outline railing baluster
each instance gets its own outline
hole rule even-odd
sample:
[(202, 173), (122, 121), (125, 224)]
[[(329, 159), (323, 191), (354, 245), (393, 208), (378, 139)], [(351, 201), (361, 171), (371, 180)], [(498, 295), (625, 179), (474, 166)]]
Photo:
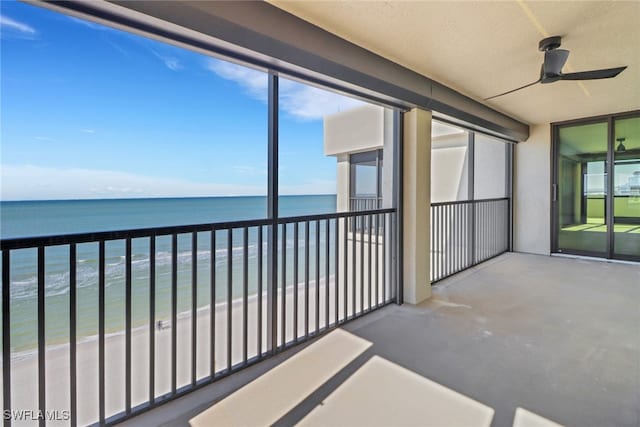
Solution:
[(150, 261), (149, 268), (149, 313), (150, 318), (149, 323), (149, 401), (153, 406), (155, 399), (155, 317), (156, 282), (155, 284), (156, 254), (156, 240), (155, 235), (151, 235), (149, 243), (149, 257)]
[(489, 214), (488, 203), (483, 202), (483, 214), (484, 218), (483, 223), (483, 229), (484, 249), (483, 260), (486, 260), (488, 258), (490, 251), (490, 237), (488, 231), (490, 227), (490, 218)]
[(227, 231), (227, 314), (227, 345), (226, 349), (227, 359), (227, 370), (231, 372), (232, 364), (232, 315), (233, 309), (232, 302), (233, 294), (232, 296), (233, 274), (232, 270), (233, 260), (233, 229), (229, 228)]
[(464, 257), (465, 253), (464, 249), (465, 223), (465, 204), (458, 205), (458, 271), (464, 270)]
[(69, 335), (70, 379), (70, 422), (71, 426), (77, 426), (77, 350), (76, 346), (77, 336), (77, 248), (75, 242), (69, 246)]
[(295, 221), (294, 225), (293, 248), (293, 338), (297, 343), (299, 334), (298, 327), (298, 308), (299, 276), (298, 261), (299, 255), (299, 223)]
[(494, 238), (494, 229), (495, 231), (494, 222), (495, 218), (493, 216), (493, 203), (487, 203), (487, 218), (489, 223), (487, 225), (487, 240), (489, 243), (489, 251), (487, 254), (487, 258), (492, 257), (494, 252), (493, 242)]
[(452, 205), (451, 208), (450, 228), (451, 228), (451, 274), (455, 273), (457, 270), (457, 231), (458, 233), (457, 224), (457, 205)]
[(309, 221), (305, 221), (305, 284), (305, 339), (309, 334)]
[(282, 224), (281, 249), (282, 253), (281, 258), (282, 258), (282, 262), (281, 266), (282, 270), (281, 277), (282, 275), (282, 288), (281, 317), (281, 329), (282, 343), (283, 349), (287, 342), (286, 335), (286, 300), (287, 294), (286, 292), (287, 282), (286, 259), (287, 261), (286, 250), (287, 228), (287, 223)]
[(131, 414), (131, 408), (131, 350), (132, 305), (131, 296), (132, 298), (131, 267), (131, 261), (132, 253), (131, 244), (131, 239), (129, 238), (125, 240), (125, 410), (126, 414)]
[(430, 206), (430, 221), (429, 225), (430, 229), (430, 236), (429, 257), (430, 265), (429, 263), (430, 272), (429, 270), (430, 278), (431, 283), (435, 280), (434, 273), (434, 245), (435, 239), (434, 235), (435, 231), (434, 224), (434, 212), (435, 208), (432, 206)]
[(451, 205), (449, 208), (449, 254), (450, 259), (449, 268), (449, 274), (453, 274), (456, 270), (456, 231), (457, 233), (456, 224), (456, 205)]
[(496, 206), (493, 202), (489, 204), (491, 211), (490, 218), (491, 216), (491, 226), (490, 230), (491, 242), (491, 256), (495, 255), (496, 251), (496, 233), (497, 229), (496, 222)]
[(484, 203), (480, 202), (477, 204), (478, 214), (477, 229), (476, 229), (478, 236), (478, 255), (476, 260), (476, 264), (480, 263), (483, 259), (484, 251), (484, 215), (483, 204)]
[(328, 328), (330, 323), (329, 318), (329, 302), (330, 294), (329, 290), (330, 286), (329, 284), (330, 268), (330, 252), (329, 248), (330, 236), (330, 220), (327, 218), (325, 226), (325, 328)]
[(361, 217), (360, 234), (360, 314), (364, 313), (364, 292), (365, 288), (364, 286), (365, 282), (364, 277), (364, 258), (365, 250), (364, 252), (365, 243), (364, 239), (365, 235), (365, 224), (366, 218), (363, 214)]
[(456, 232), (455, 241), (455, 260), (454, 271), (460, 271), (460, 264), (461, 244), (460, 240), (461, 230), (461, 205), (455, 205), (454, 209), (455, 213), (455, 228)]
[(259, 357), (262, 356), (262, 311), (263, 275), (263, 227), (258, 225), (257, 260), (257, 269), (258, 291), (257, 331), (257, 353)]
[(386, 290), (388, 282), (386, 276), (386, 267), (387, 263), (386, 252), (387, 232), (386, 225), (386, 214), (382, 214), (382, 237), (383, 235), (382, 242), (382, 279), (383, 283), (382, 290), (382, 295), (383, 303), (387, 303), (386, 294)]
[(372, 265), (372, 245), (371, 241), (372, 237), (372, 229), (371, 231), (372, 223), (372, 216), (373, 215), (369, 214), (367, 219), (368, 231), (368, 245), (367, 268), (368, 290), (368, 310), (371, 310), (372, 296), (372, 273), (371, 269)]
[(337, 327), (339, 323), (339, 218), (335, 218), (334, 243), (334, 251), (335, 249), (334, 260), (334, 300), (335, 304), (334, 309), (335, 326)]
[(450, 242), (451, 234), (451, 224), (450, 220), (451, 216), (450, 211), (451, 206), (447, 205), (444, 209), (444, 237), (443, 241), (444, 255), (444, 275), (446, 276), (450, 274), (451, 254), (450, 255), (451, 246)]
[(437, 230), (437, 246), (438, 250), (437, 251), (438, 259), (437, 266), (438, 264), (437, 275), (437, 279), (440, 279), (442, 275), (442, 262), (443, 258), (442, 249), (442, 240), (443, 235), (442, 222), (442, 206), (439, 206), (437, 210), (437, 217), (438, 221)]
[(100, 425), (104, 425), (105, 421), (105, 240), (99, 240), (99, 253), (98, 257), (99, 261), (98, 274), (98, 333), (99, 349), (98, 354), (99, 362), (99, 421)]
[(485, 249), (483, 260), (485, 260), (488, 258), (490, 251), (490, 237), (488, 231), (490, 227), (490, 219), (489, 214), (488, 203), (484, 202), (483, 204), (484, 220), (483, 224), (484, 244), (484, 251)]
[(375, 261), (374, 265), (375, 273), (375, 303), (376, 309), (379, 305), (379, 239), (379, 214), (375, 214), (374, 219), (375, 217)]
[(348, 314), (348, 283), (349, 279), (348, 268), (348, 241), (347, 237), (349, 226), (348, 222), (349, 218), (344, 216), (343, 221), (343, 243), (344, 251), (343, 249), (344, 282), (343, 307), (344, 305), (343, 322), (347, 320)]
[(198, 306), (198, 299), (197, 274), (198, 270), (197, 255), (198, 235), (197, 231), (192, 233), (191, 264), (191, 322), (192, 320), (191, 329), (191, 385), (195, 386), (196, 382), (197, 372), (196, 368), (197, 362), (197, 324), (198, 316), (197, 312)]
[(483, 262), (486, 259), (487, 255), (487, 250), (488, 246), (487, 243), (488, 242), (487, 235), (487, 222), (488, 224), (487, 217), (487, 211), (486, 207), (488, 206), (483, 201), (482, 206), (482, 231), (483, 251), (482, 258)]
[[(11, 411), (11, 351), (10, 304), (11, 299), (10, 290), (10, 250), (2, 249), (2, 316), (3, 324), (2, 339), (3, 347), (2, 351), (3, 357), (3, 411)], [(4, 426), (7, 427), (11, 425), (11, 419), (4, 417)]]
[[(38, 344), (38, 376), (39, 380), (38, 395), (38, 408), (43, 414), (46, 409), (46, 372), (45, 359), (46, 355), (45, 328), (45, 250), (44, 246), (39, 246), (37, 250), (37, 267), (38, 271), (37, 286), (37, 303), (38, 307), (37, 320), (38, 324), (37, 328)], [(45, 426), (45, 418), (39, 418), (39, 425)]]
[[(213, 378), (216, 372), (216, 336), (217, 338), (216, 329), (216, 248), (217, 244), (216, 233), (216, 229), (212, 227), (210, 237), (210, 376)], [(259, 300), (261, 303), (261, 293), (259, 296)]]
[(247, 364), (248, 356), (248, 286), (248, 261), (249, 253), (248, 255), (249, 238), (248, 227), (244, 227), (243, 232), (243, 345), (243, 363)]
[(357, 275), (357, 250), (356, 242), (357, 224), (357, 216), (354, 216), (352, 220), (353, 221), (352, 234), (352, 283), (351, 287), (352, 301), (352, 311), (351, 315), (355, 317), (356, 311), (356, 297)]
[(319, 331), (320, 327), (319, 321), (320, 317), (320, 254), (320, 224), (319, 220), (316, 220), (315, 235), (315, 330), (316, 334)]
[(178, 294), (177, 290), (178, 262), (178, 237), (176, 233), (172, 233), (172, 258), (171, 281), (171, 326), (172, 330), (171, 341), (171, 393), (176, 394), (177, 376), (177, 300)]

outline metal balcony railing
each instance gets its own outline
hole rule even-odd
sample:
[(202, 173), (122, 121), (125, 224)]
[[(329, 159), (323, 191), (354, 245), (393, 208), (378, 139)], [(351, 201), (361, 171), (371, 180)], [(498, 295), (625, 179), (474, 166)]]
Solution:
[[(395, 209), (376, 209), (356, 212), (169, 227), (2, 240), (2, 337), (3, 409), (69, 409), (71, 425), (116, 423), (236, 372), (279, 351), (331, 329), (395, 300), (397, 293), (395, 254)], [(20, 294), (16, 277), (25, 274), (25, 269), (32, 270), (37, 308), (33, 327), (38, 331), (32, 371), (38, 371), (32, 379), (13, 376), (16, 365), (25, 361), (16, 359), (17, 333), (14, 329)], [(61, 293), (47, 290), (52, 270), (62, 271), (69, 281)], [(68, 311), (68, 318), (62, 325), (51, 322), (53, 305)], [(97, 325), (94, 343), (87, 343), (85, 321)], [(69, 359), (52, 358), (50, 351), (65, 351)], [(84, 309), (89, 296), (94, 296), (95, 311)], [(25, 256), (33, 259), (33, 264), (25, 263)], [(353, 232), (355, 223), (362, 225)]]
[(501, 254), (509, 250), (511, 222), (510, 217), (510, 198), (497, 198), (493, 199), (436, 203), (431, 204), (431, 281), (435, 282)]
[(354, 197), (350, 197), (350, 211), (360, 211), (380, 209), (382, 206), (382, 197), (371, 197), (358, 196)]
[[(354, 197), (350, 197), (349, 202), (349, 210), (352, 212), (357, 212), (371, 210), (382, 209), (382, 197), (374, 197), (356, 196)], [(366, 216), (356, 219), (352, 224), (351, 231), (359, 232), (362, 229), (368, 229), (370, 225)]]

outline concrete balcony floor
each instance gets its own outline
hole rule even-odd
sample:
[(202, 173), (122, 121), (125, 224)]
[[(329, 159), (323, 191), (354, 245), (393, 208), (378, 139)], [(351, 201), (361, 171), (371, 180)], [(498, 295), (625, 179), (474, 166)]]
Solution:
[(306, 344), (292, 349), (127, 422), (131, 425), (204, 426), (316, 425), (333, 426), (402, 426), (406, 425), (463, 426), (551, 426), (557, 424), (583, 426), (640, 426), (640, 265), (519, 254), (506, 254), (443, 281), (433, 288), (433, 298), (420, 306), (388, 306)]

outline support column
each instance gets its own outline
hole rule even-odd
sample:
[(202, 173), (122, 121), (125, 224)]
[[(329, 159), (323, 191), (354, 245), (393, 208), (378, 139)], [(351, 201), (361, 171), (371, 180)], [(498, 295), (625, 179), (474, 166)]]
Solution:
[(432, 116), (431, 112), (419, 109), (413, 109), (404, 114), (403, 165), (403, 282), (404, 301), (413, 304), (417, 304), (431, 297), (430, 270), (430, 209), (431, 143), (431, 124)]

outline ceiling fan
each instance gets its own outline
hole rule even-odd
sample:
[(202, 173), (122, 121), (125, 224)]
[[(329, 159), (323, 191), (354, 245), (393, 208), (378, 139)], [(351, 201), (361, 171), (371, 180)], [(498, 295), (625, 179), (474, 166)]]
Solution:
[(588, 80), (613, 78), (627, 68), (627, 66), (613, 68), (579, 72), (569, 73), (562, 73), (562, 69), (568, 58), (570, 51), (559, 48), (561, 44), (561, 36), (553, 36), (544, 39), (539, 42), (539, 50), (544, 52), (544, 61), (541, 68), (540, 74), (540, 78), (534, 82), (527, 84), (523, 86), (485, 99), (485, 101), (509, 94), (514, 92), (539, 83), (545, 84), (554, 82), (560, 80)]

